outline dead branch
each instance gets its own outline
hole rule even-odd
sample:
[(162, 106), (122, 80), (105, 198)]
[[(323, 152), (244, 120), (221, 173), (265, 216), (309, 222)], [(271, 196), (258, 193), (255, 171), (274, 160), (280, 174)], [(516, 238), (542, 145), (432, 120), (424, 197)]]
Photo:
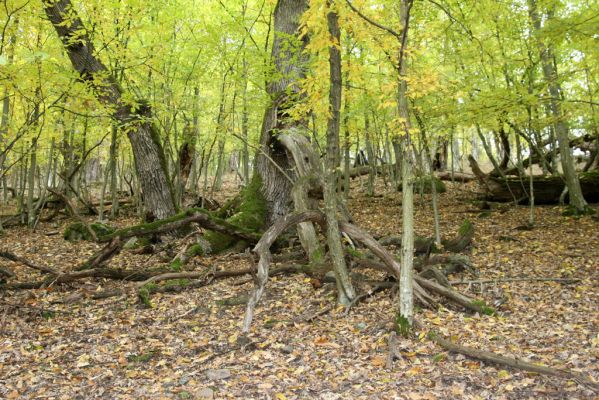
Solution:
[(42, 272), (47, 273), (54, 275), (60, 275), (60, 272), (50, 267), (35, 264), (26, 259), (7, 251), (0, 251), (0, 257), (22, 264), (28, 267)]
[(475, 349), (470, 347), (463, 346), (452, 342), (444, 338), (434, 331), (431, 331), (428, 336), (433, 341), (448, 351), (460, 354), (486, 362), (511, 367), (517, 369), (541, 374), (575, 380), (580, 383), (584, 384), (596, 391), (599, 390), (599, 385), (588, 378), (579, 374), (569, 370), (552, 368), (535, 364), (514, 358), (502, 356), (489, 351)]
[(562, 278), (540, 277), (521, 277), (519, 278), (508, 278), (486, 279), (475, 280), (461, 281), (450, 281), (449, 283), (452, 285), (469, 284), (467, 285), (476, 284), (496, 283), (511, 282), (557, 282), (569, 284), (581, 282), (581, 279), (577, 278)]
[(98, 238), (95, 232), (91, 227), (80, 215), (76, 209), (71, 203), (68, 197), (62, 193), (53, 189), (48, 186), (48, 191), (49, 191), (62, 200), (66, 207), (70, 212), (85, 228), (92, 237), (94, 242), (98, 242)]
[(121, 241), (120, 237), (116, 237), (111, 240), (109, 244), (108, 244), (99, 251), (95, 253), (92, 257), (82, 264), (74, 270), (78, 271), (97, 268), (120, 252), (123, 246), (123, 242)]

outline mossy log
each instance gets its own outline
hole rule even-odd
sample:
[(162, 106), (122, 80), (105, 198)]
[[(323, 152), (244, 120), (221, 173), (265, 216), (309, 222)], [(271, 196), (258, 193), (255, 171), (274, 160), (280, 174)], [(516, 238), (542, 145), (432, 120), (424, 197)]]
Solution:
[[(470, 156), (469, 161), (473, 171), (479, 182), (485, 189), (484, 198), (489, 201), (506, 202), (517, 202), (523, 204), (528, 203), (530, 198), (529, 187), (530, 189), (530, 176), (516, 176), (496, 177), (484, 174), (472, 156)], [(561, 176), (533, 176), (533, 191), (535, 204), (558, 204), (565, 187), (565, 179)], [(579, 179), (583, 195), (587, 202), (599, 202), (599, 170), (586, 171), (579, 174)]]
[[(489, 190), (485, 197), (489, 201), (507, 202), (516, 201), (520, 203), (528, 203), (529, 199), (529, 177), (515, 177), (497, 178), (493, 177), (489, 179)], [(564, 177), (559, 176), (533, 176), (533, 184), (534, 202), (537, 204), (558, 204), (565, 185)], [(578, 174), (583, 194), (583, 195), (588, 202), (599, 202), (599, 169)]]
[(462, 224), (459, 229), (456, 237), (450, 240), (443, 240), (442, 243), (445, 249), (445, 250), (456, 253), (460, 252), (470, 245), (474, 237), (474, 225), (470, 221), (466, 219)]
[(192, 223), (196, 223), (209, 230), (218, 232), (253, 243), (257, 243), (261, 236), (245, 226), (238, 226), (230, 222), (211, 215), (205, 210), (197, 208), (192, 208), (168, 218), (148, 223), (127, 227), (99, 237), (99, 242), (108, 242), (117, 237), (124, 239), (136, 236), (144, 236), (158, 234), (162, 234), (179, 230), (188, 226)]
[[(266, 201), (261, 192), (261, 179), (257, 173), (253, 178), (248, 186), (244, 188), (239, 197), (234, 203), (226, 205), (230, 216), (225, 220), (219, 219), (221, 226), (230, 226), (236, 228), (231, 230), (219, 229), (214, 229), (204, 225), (204, 227), (211, 230), (204, 237), (206, 241), (210, 244), (210, 252), (217, 253), (229, 248), (241, 239), (249, 244), (254, 244), (258, 242), (261, 236), (256, 233), (263, 229), (266, 219)], [(239, 232), (244, 232), (244, 236), (239, 235)]]
[(96, 241), (97, 238), (104, 236), (109, 235), (115, 231), (115, 229), (107, 225), (100, 223), (93, 223), (88, 225), (80, 221), (81, 222), (75, 222), (68, 225), (63, 234), (63, 238), (68, 241), (75, 242), (82, 240), (91, 241)]
[[(428, 176), (417, 177), (414, 183), (414, 191), (418, 193), (432, 193), (431, 181), (431, 177)], [(436, 192), (437, 194), (441, 193), (445, 193), (447, 190), (445, 185), (443, 181), (438, 177), (434, 177), (433, 179), (435, 186)]]

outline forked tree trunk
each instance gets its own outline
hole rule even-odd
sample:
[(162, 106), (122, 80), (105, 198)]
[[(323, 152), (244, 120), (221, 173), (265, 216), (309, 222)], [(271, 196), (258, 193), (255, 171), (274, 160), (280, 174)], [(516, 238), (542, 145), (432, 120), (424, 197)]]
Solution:
[(93, 46), (85, 28), (70, 0), (54, 1), (44, 2), (45, 13), (55, 28), (61, 40), (74, 68), (79, 74), (81, 79), (89, 84), (94, 90), (97, 98), (103, 105), (112, 110), (112, 116), (120, 127), (126, 132), (131, 144), (134, 157), (136, 170), (143, 192), (145, 208), (159, 220), (175, 214), (176, 210), (172, 187), (168, 177), (166, 162), (158, 133), (151, 122), (151, 109), (147, 103), (140, 100), (134, 108), (121, 99), (123, 92), (106, 67), (95, 55)]

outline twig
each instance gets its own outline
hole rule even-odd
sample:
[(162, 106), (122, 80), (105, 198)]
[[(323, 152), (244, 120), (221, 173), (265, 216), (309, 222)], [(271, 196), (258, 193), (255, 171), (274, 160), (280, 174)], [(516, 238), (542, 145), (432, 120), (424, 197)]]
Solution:
[(205, 277), (208, 273), (201, 271), (203, 272), (181, 272), (167, 273), (150, 277), (150, 278), (137, 284), (138, 288), (140, 288), (150, 283), (155, 282), (168, 280), (181, 279), (196, 279)]

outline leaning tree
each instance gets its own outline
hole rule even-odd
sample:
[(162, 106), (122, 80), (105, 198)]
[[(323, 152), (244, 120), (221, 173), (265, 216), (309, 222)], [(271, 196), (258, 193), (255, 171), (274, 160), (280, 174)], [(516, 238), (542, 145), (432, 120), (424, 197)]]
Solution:
[(171, 183), (168, 177), (167, 166), (158, 131), (152, 121), (152, 111), (147, 101), (139, 98), (133, 101), (125, 100), (131, 97), (117, 82), (97, 55), (90, 37), (71, 0), (48, 0), (43, 2), (45, 14), (56, 30), (73, 67), (77, 72), (81, 80), (93, 90), (98, 101), (110, 110), (112, 117), (121, 131), (126, 133), (131, 144), (137, 175), (142, 189), (145, 209), (155, 218), (161, 219), (174, 215), (177, 210)]

